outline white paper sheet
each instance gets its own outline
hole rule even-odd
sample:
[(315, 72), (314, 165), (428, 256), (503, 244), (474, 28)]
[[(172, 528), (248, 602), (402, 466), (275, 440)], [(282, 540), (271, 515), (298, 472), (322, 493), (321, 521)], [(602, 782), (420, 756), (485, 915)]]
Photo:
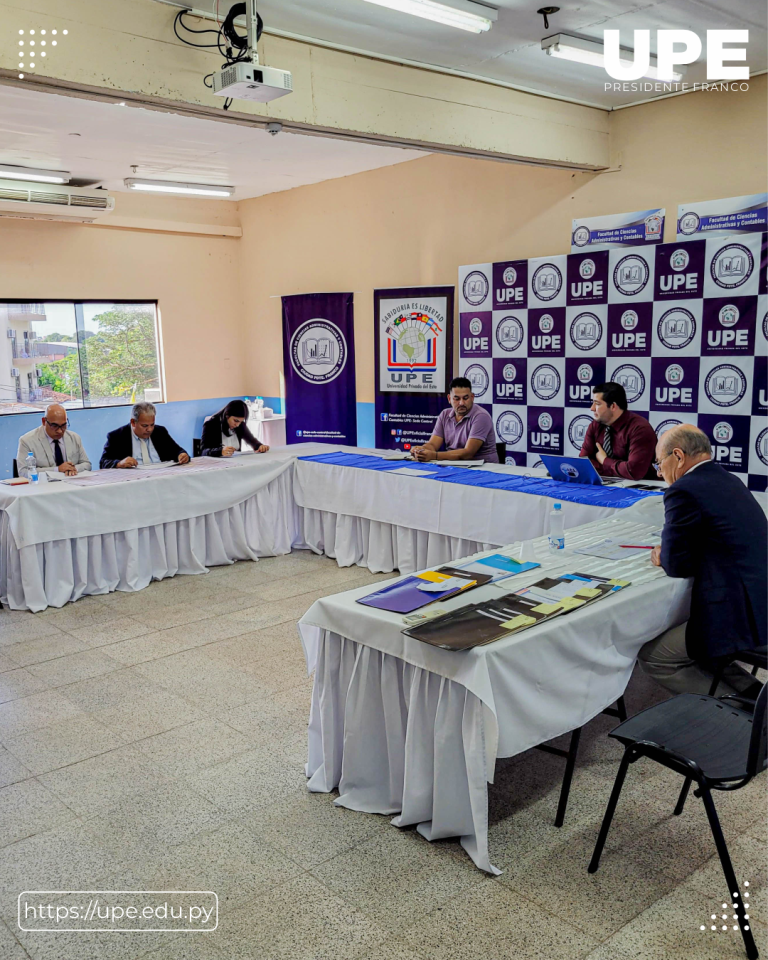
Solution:
[(407, 467), (404, 467), (389, 471), (388, 474), (400, 475), (414, 477), (424, 478), (434, 474), (438, 471), (422, 471)]
[(575, 549), (573, 552), (590, 556), (595, 556), (613, 560), (623, 560), (640, 554), (649, 552), (647, 548), (657, 545), (653, 540), (642, 541), (646, 545), (635, 544), (634, 547), (640, 547), (640, 549), (634, 549), (630, 547), (622, 547), (615, 539), (607, 539), (592, 546)]

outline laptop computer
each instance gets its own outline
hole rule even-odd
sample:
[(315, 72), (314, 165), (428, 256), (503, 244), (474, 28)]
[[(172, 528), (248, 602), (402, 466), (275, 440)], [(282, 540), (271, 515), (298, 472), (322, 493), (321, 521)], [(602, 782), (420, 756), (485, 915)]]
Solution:
[(618, 482), (618, 478), (604, 478), (600, 476), (589, 458), (583, 457), (569, 457), (541, 454), (541, 460), (552, 478), (559, 481), (593, 485), (608, 485)]

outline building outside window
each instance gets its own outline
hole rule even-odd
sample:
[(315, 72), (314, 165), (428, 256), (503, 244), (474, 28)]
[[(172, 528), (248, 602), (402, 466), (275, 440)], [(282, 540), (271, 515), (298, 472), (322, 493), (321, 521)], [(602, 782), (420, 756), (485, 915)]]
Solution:
[(69, 409), (134, 403), (138, 400), (162, 401), (164, 397), (160, 371), (157, 308), (154, 302), (115, 303), (103, 302), (16, 302), (0, 301), (0, 414), (25, 412), (41, 409), (54, 400)]

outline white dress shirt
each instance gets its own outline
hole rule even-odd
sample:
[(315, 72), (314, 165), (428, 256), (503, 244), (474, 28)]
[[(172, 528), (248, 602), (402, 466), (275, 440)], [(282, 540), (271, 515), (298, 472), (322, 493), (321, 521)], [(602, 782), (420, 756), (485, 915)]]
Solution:
[(229, 434), (222, 431), (222, 448), (231, 447), (239, 451), (240, 449), (240, 440), (237, 435), (233, 433)]

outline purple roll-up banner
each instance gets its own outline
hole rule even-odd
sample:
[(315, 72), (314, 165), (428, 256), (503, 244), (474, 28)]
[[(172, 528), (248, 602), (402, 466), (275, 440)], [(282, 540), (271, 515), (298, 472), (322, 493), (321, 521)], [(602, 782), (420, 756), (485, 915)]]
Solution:
[(377, 448), (407, 451), (428, 441), (438, 415), (447, 405), (446, 394), (452, 375), (454, 288), (449, 286), (382, 289), (374, 290), (375, 357), (376, 384), (375, 403), (375, 442)]
[(353, 293), (313, 293), (282, 297), (284, 370), (286, 399), (286, 443), (316, 442), (357, 446)]

